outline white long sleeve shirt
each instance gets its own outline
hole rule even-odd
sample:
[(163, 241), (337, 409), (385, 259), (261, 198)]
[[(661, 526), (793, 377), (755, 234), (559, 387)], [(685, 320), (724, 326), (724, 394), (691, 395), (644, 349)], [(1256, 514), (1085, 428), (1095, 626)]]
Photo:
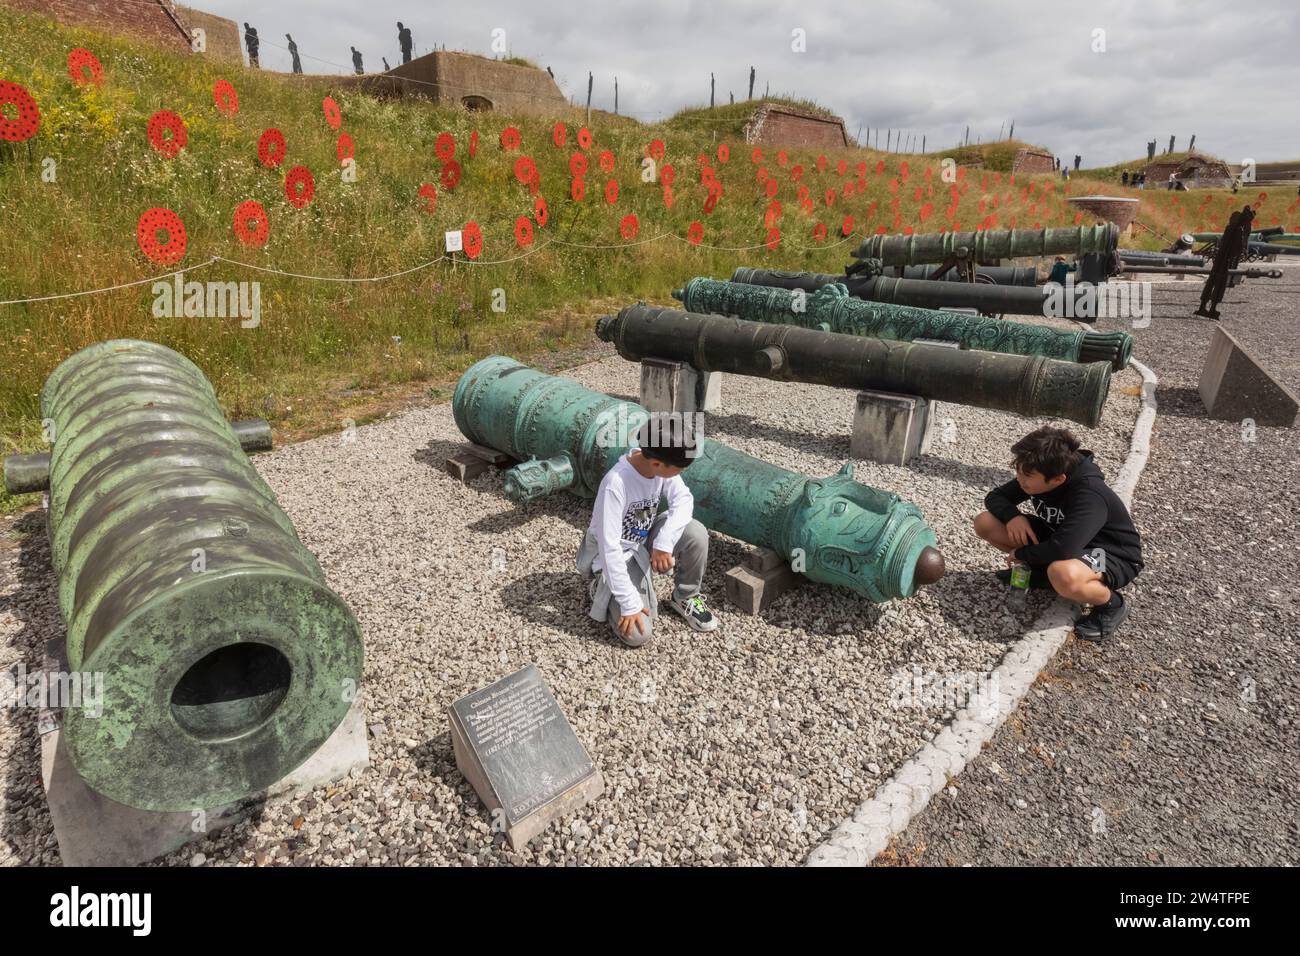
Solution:
[(596, 497), (589, 529), (597, 541), (598, 552), (592, 566), (595, 571), (604, 570), (606, 581), (624, 616), (637, 613), (643, 606), (642, 600), (627, 571), (628, 554), (646, 545), (649, 531), (657, 515), (660, 499), (666, 498), (668, 506), (667, 517), (654, 542), (655, 550), (671, 553), (693, 515), (693, 495), (680, 476), (645, 478), (632, 466), (626, 454), (603, 477)]

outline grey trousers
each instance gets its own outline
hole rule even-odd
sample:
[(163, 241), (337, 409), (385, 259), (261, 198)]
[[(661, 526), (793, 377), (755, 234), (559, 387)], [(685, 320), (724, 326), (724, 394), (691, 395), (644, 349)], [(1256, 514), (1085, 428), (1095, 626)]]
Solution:
[[(685, 528), (672, 553), (674, 560), (674, 600), (684, 601), (699, 594), (707, 562), (708, 546), (708, 532), (699, 521), (692, 519)], [(649, 556), (657, 536), (667, 518), (667, 514), (660, 514), (652, 524), (642, 554), (630, 554), (627, 560), (627, 568), (631, 581), (641, 594), (643, 606), (648, 612), (647, 640), (653, 632), (653, 627), (658, 614), (657, 597), (652, 580)], [(616, 599), (610, 594), (601, 571), (591, 581), (592, 617), (598, 619), (603, 616), (615, 634), (621, 638), (618, 626), (623, 613)], [(582, 567), (582, 554), (578, 565)]]

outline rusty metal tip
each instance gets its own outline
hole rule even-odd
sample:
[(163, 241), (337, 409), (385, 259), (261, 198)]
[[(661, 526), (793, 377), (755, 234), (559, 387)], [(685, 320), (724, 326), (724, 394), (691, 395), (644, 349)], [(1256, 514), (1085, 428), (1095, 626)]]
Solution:
[(944, 575), (946, 568), (946, 563), (942, 553), (932, 546), (928, 546), (923, 549), (918, 558), (914, 572), (914, 581), (918, 587), (935, 583)]

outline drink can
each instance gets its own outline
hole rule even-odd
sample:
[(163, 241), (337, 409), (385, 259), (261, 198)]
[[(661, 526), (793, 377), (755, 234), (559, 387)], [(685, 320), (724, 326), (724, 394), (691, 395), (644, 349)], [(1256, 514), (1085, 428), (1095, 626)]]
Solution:
[(1025, 589), (1029, 588), (1031, 573), (1030, 569), (1026, 564), (1020, 563), (1013, 566), (1011, 570), (1010, 583), (1012, 588)]

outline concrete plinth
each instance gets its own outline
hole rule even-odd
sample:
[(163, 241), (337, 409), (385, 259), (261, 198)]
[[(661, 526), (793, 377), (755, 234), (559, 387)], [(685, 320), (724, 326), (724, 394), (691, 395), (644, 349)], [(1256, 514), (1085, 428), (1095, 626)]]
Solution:
[(646, 358), (641, 361), (640, 404), (651, 412), (712, 412), (721, 407), (721, 372), (701, 372), (684, 362), (654, 358)]
[(512, 464), (512, 459), (503, 453), (474, 443), (467, 443), (462, 451), (446, 459), (445, 468), (448, 474), (463, 482), (467, 482), (481, 474), (490, 467), (502, 468)]
[[(273, 786), (235, 802), (216, 807), (177, 811), (151, 811), (125, 806), (90, 789), (74, 768), (62, 740), (60, 711), (44, 708), (38, 719), (42, 753), (42, 779), (63, 864), (67, 866), (131, 866), (153, 860), (250, 816), (271, 798), (295, 795), (345, 779), (353, 769), (369, 767), (368, 745), (362, 700), (358, 697), (336, 731), (307, 761)], [(47, 641), (44, 666), (47, 672), (64, 673), (67, 669), (62, 639)]]
[(1292, 427), (1300, 413), (1300, 399), (1259, 364), (1258, 360), (1221, 326), (1215, 328), (1199, 382), (1199, 393), (1211, 419), (1238, 421), (1251, 420), (1255, 425)]
[(930, 447), (933, 405), (924, 398), (872, 390), (858, 392), (850, 443), (851, 455), (855, 458), (886, 464), (905, 465), (916, 455), (926, 453)]
[(724, 573), (724, 585), (727, 598), (734, 605), (751, 616), (757, 615), (767, 608), (780, 595), (799, 585), (800, 577), (778, 553), (767, 548), (758, 547), (748, 557), (745, 564), (735, 566)]

